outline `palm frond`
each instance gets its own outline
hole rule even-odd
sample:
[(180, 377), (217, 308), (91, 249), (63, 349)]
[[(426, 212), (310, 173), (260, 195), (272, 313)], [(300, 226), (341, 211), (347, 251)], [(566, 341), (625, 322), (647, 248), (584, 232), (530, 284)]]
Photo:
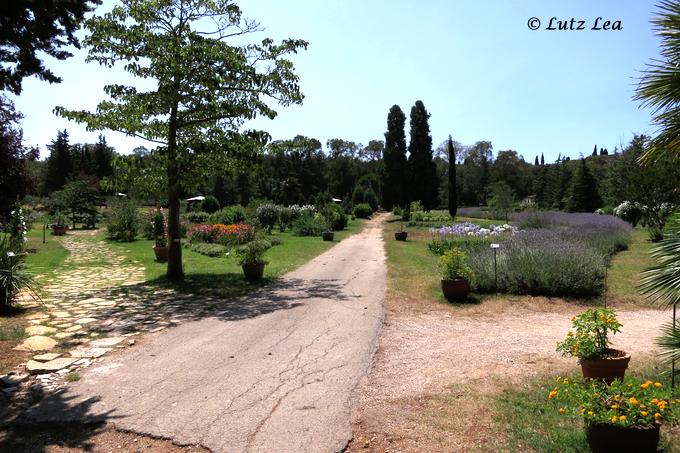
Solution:
[(667, 307), (680, 303), (680, 214), (675, 213), (667, 224), (667, 232), (662, 241), (651, 252), (651, 256), (658, 264), (643, 271), (639, 289), (640, 293), (646, 296), (654, 302)]

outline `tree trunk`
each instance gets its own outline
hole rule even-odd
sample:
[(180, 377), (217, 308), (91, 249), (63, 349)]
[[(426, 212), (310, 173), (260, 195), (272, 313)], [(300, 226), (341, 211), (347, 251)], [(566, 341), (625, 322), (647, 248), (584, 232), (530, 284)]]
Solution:
[(177, 106), (174, 106), (171, 113), (169, 124), (169, 136), (167, 152), (168, 203), (168, 245), (167, 276), (168, 280), (172, 282), (183, 282), (184, 276), (182, 262), (181, 237), (180, 230), (180, 198), (179, 171), (176, 158), (177, 148)]

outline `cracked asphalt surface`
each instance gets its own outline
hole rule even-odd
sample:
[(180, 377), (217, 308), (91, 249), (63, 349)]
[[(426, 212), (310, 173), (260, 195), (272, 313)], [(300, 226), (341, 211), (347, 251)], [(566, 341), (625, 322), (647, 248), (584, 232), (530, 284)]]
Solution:
[(351, 438), (350, 420), (355, 388), (369, 370), (382, 322), (386, 271), (381, 229), (382, 216), (368, 222), (363, 231), (346, 239), (326, 252), (257, 293), (235, 301), (212, 317), (188, 323), (152, 336), (136, 349), (132, 348), (93, 367), (63, 393), (46, 399), (25, 416), (32, 421), (108, 421), (119, 429), (170, 439), (179, 444), (199, 444), (216, 452), (340, 452)]

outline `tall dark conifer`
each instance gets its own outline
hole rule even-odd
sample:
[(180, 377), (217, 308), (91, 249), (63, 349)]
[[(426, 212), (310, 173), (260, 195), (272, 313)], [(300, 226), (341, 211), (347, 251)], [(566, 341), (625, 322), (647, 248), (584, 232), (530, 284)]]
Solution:
[(449, 135), (447, 146), (448, 158), (448, 205), (449, 213), (452, 218), (455, 218), (457, 211), (457, 200), (456, 177), (456, 153), (451, 136)]
[(420, 201), (427, 210), (437, 207), (437, 189), (438, 185), (436, 167), (433, 161), (432, 139), (430, 133), (428, 120), (430, 115), (427, 111), (422, 101), (418, 100), (412, 108), (410, 118), (410, 133), (409, 156), (408, 160), (410, 173), (410, 184), (409, 199), (413, 201)]
[(567, 202), (566, 209), (571, 212), (593, 212), (601, 206), (601, 200), (598, 194), (596, 181), (586, 163), (585, 159), (582, 158), (573, 175), (569, 192), (569, 197)]
[(543, 166), (545, 164), (544, 157), (543, 153), (542, 152), (540, 162), (541, 166)]
[(67, 179), (71, 174), (73, 170), (73, 159), (71, 153), (71, 148), (67, 131), (63, 130), (58, 132), (57, 138), (51, 144), (47, 146), (50, 152), (46, 165), (46, 170), (44, 182), (44, 191), (48, 194), (63, 187)]
[(534, 164), (535, 166), (539, 166), (539, 159), (537, 155), (535, 158)]
[(387, 122), (387, 131), (385, 134), (385, 147), (383, 153), (384, 172), (383, 173), (383, 203), (385, 208), (390, 209), (394, 206), (404, 206), (407, 202), (406, 192), (407, 176), (407, 167), (405, 129), (405, 115), (398, 105), (393, 105), (388, 113)]

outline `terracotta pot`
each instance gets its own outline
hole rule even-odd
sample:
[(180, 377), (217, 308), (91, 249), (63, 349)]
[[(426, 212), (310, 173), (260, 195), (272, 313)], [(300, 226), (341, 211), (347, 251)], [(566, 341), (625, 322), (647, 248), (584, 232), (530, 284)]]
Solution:
[(243, 270), (245, 279), (252, 282), (258, 281), (262, 279), (263, 274), (265, 266), (265, 263), (258, 263), (256, 264), (245, 264), (241, 266)]
[(586, 430), (588, 443), (593, 453), (656, 453), (659, 441), (660, 425), (655, 425), (652, 427), (624, 427), (608, 424), (591, 424)]
[(470, 294), (471, 290), (470, 284), (467, 280), (461, 279), (447, 280), (443, 279), (441, 282), (441, 287), (444, 295), (447, 300), (451, 300), (460, 301), (466, 299), (469, 294)]
[(68, 229), (68, 227), (66, 226), (59, 226), (53, 225), (52, 227), (52, 231), (54, 235), (61, 236), (65, 234)]
[(333, 241), (334, 237), (334, 232), (323, 232), (322, 235), (324, 241)]
[(169, 248), (167, 246), (163, 247), (159, 246), (154, 246), (153, 249), (156, 257), (156, 261), (162, 262), (166, 262), (168, 258), (168, 252)]
[(627, 368), (630, 360), (630, 355), (622, 351), (614, 349), (608, 349), (610, 357), (599, 359), (581, 359), (579, 360), (584, 378), (604, 380), (608, 385), (615, 379), (623, 380)]
[(399, 241), (406, 241), (408, 233), (409, 232), (403, 231), (398, 231), (400, 232), (395, 232), (395, 239)]

